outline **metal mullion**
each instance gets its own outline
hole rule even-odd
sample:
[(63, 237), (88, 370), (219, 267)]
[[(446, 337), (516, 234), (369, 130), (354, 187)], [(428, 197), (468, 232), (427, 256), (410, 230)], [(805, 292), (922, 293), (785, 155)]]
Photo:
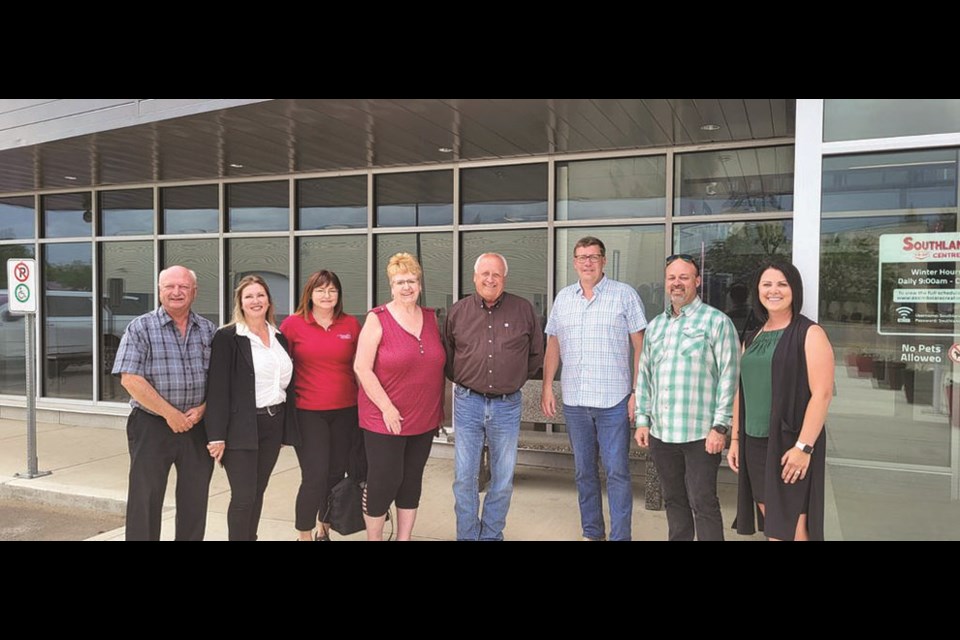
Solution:
[(453, 293), (452, 300), (455, 304), (460, 298), (460, 282), (462, 278), (461, 265), (460, 221), (462, 209), (462, 205), (460, 197), (460, 171), (458, 166), (453, 172), (453, 186), (452, 201), (453, 199), (452, 255)]

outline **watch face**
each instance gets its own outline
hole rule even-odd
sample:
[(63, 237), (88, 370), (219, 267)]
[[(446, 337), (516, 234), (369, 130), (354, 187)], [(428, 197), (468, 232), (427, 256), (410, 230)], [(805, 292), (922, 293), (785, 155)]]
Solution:
[(714, 426), (713, 429), (722, 435), (726, 435), (728, 432), (729, 428), (725, 426)]

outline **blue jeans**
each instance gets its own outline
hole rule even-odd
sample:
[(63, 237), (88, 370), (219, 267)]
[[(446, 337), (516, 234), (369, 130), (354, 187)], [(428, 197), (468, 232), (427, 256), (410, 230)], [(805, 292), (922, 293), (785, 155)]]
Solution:
[(590, 539), (599, 540), (605, 537), (598, 458), (602, 461), (606, 473), (607, 493), (611, 519), (610, 540), (631, 540), (632, 490), (628, 456), (630, 441), (630, 434), (627, 412), (629, 395), (611, 408), (599, 408), (564, 405), (567, 430), (574, 456), (576, 482), (577, 486), (583, 536)]
[[(455, 439), (455, 480), (453, 486), (458, 540), (502, 540), (513, 489), (513, 480), (520, 426), (521, 406), (521, 391), (495, 398), (487, 398), (456, 384), (454, 413)], [(491, 476), (483, 506), (482, 515), (478, 517), (480, 506), (478, 483), (479, 472), (485, 438), (488, 445)]]

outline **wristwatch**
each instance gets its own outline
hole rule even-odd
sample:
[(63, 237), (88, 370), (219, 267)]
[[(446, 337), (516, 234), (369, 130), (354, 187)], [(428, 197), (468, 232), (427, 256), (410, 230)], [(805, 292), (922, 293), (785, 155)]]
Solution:
[(726, 436), (729, 430), (729, 426), (719, 425), (715, 425), (711, 428), (716, 431), (720, 434)]
[(813, 450), (814, 450), (812, 446), (804, 443), (798, 440), (795, 445), (796, 448), (807, 454), (812, 454)]

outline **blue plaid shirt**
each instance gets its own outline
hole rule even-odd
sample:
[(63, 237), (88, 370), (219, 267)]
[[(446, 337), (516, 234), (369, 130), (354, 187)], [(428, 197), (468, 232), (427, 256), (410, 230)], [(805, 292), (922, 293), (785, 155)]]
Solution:
[(557, 295), (544, 332), (558, 339), (562, 364), (561, 382), (563, 401), (566, 405), (599, 408), (609, 408), (620, 402), (631, 391), (633, 379), (630, 334), (644, 330), (647, 324), (641, 299), (632, 287), (604, 276), (593, 289), (593, 297), (590, 301), (585, 298), (579, 281), (562, 289)]
[[(191, 311), (188, 319), (186, 336), (182, 337), (173, 320), (162, 307), (139, 316), (128, 325), (119, 345), (112, 374), (130, 373), (144, 377), (165, 400), (182, 412), (204, 403), (207, 371), (209, 367), (211, 344), (216, 327), (213, 323)], [(132, 407), (149, 411), (131, 398), (129, 403)]]

